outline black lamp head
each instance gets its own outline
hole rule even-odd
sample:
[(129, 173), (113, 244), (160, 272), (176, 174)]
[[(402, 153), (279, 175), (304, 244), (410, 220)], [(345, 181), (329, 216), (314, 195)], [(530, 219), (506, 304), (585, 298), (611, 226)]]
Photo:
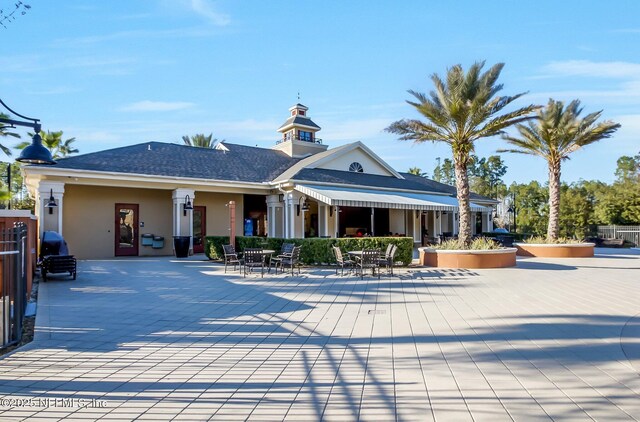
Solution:
[(187, 194), (185, 198), (185, 202), (183, 205), (183, 215), (186, 216), (187, 214), (187, 210), (193, 210), (193, 206), (189, 195)]
[(45, 205), (45, 208), (49, 208), (49, 214), (53, 214), (53, 208), (55, 208), (58, 206), (56, 202), (51, 189), (50, 196), (50, 197), (48, 201)]
[(36, 132), (33, 137), (30, 145), (23, 149), (20, 155), (16, 160), (17, 161), (30, 164), (40, 164), (51, 165), (56, 164), (49, 150), (42, 145), (42, 139), (39, 133)]

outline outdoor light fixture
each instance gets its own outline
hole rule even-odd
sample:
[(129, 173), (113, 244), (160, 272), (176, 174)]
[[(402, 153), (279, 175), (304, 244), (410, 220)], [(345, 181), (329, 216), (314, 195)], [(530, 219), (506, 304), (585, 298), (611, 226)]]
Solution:
[(42, 139), (40, 135), (41, 127), (39, 119), (30, 118), (16, 112), (9, 107), (0, 99), (0, 104), (9, 111), (19, 117), (30, 121), (22, 121), (5, 118), (0, 118), (0, 123), (8, 124), (11, 127), (21, 126), (33, 128), (34, 132), (31, 144), (22, 150), (21, 155), (15, 160), (17, 161), (30, 164), (44, 164), (51, 165), (56, 163), (53, 159), (49, 150), (42, 145)]
[(279, 194), (278, 200), (280, 201), (278, 202), (284, 202), (284, 194)]
[[(301, 215), (300, 214), (301, 209), (304, 212), (309, 211), (310, 208), (308, 203), (306, 202), (306, 198), (303, 196), (302, 195), (299, 199), (297, 206), (296, 204), (297, 216)], [(301, 205), (301, 201), (304, 200), (304, 201)]]
[(191, 202), (190, 196), (187, 194), (185, 197), (185, 202), (183, 205), (183, 215), (186, 216), (187, 214), (187, 210), (193, 210), (193, 206)]
[(516, 197), (515, 190), (513, 193), (512, 199), (513, 197), (512, 202), (510, 206), (507, 211), (508, 213), (512, 213), (513, 215), (513, 232), (517, 232), (516, 218), (517, 216), (517, 209), (515, 205)]
[(52, 189), (51, 188), (50, 197), (46, 205), (44, 206), (47, 208), (49, 208), (49, 214), (53, 214), (53, 208), (57, 207), (58, 206), (53, 195)]

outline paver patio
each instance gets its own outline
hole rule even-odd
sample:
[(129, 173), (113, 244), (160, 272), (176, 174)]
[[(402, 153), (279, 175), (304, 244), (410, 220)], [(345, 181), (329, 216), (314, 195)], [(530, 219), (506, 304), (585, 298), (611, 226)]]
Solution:
[(339, 277), (330, 269), (308, 269), (300, 276), (241, 277), (237, 272), (224, 274), (221, 265), (199, 260), (139, 259), (80, 262), (78, 281), (62, 279), (41, 283), (35, 342), (0, 360), (0, 420), (47, 418), (170, 420), (470, 420), (640, 420), (640, 252), (614, 251), (596, 258), (573, 260), (520, 259), (517, 269), (483, 270), (410, 269), (398, 271), (395, 277), (370, 278)]

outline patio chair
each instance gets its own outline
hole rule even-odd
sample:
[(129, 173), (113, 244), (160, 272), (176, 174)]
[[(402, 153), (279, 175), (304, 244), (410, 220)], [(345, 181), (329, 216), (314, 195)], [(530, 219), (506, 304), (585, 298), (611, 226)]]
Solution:
[(254, 268), (261, 268), (261, 277), (265, 276), (264, 275), (265, 261), (265, 255), (261, 248), (246, 248), (244, 251), (243, 276), (246, 277), (247, 271), (252, 272)]
[[(340, 266), (342, 270), (341, 275), (344, 275), (344, 270), (346, 266), (350, 270), (354, 268), (355, 262), (349, 258), (345, 258), (342, 253), (341, 249), (337, 246), (332, 246), (335, 258), (338, 266)], [(336, 276), (338, 272), (338, 267), (336, 267)]]
[(363, 279), (365, 270), (370, 268), (372, 271), (372, 276), (374, 276), (377, 268), (378, 270), (378, 277), (380, 280), (379, 262), (380, 250), (374, 249), (366, 249), (362, 251), (361, 257), (356, 266), (360, 271), (361, 279)]
[(298, 269), (298, 274), (300, 274), (300, 256), (301, 246), (294, 246), (291, 253), (290, 257), (284, 257), (281, 262), (280, 266), (284, 273), (284, 267), (290, 267), (292, 276), (294, 273), (294, 269), (297, 265)]
[(281, 265), (283, 259), (291, 256), (292, 251), (296, 244), (290, 243), (283, 243), (281, 249), (280, 253), (276, 256), (271, 258), (269, 264), (269, 269), (271, 266), (275, 267), (276, 273), (277, 275), (277, 269), (279, 265)]
[(397, 246), (394, 244), (389, 244), (386, 252), (384, 256), (378, 258), (378, 264), (380, 267), (384, 266), (387, 270), (387, 274), (393, 275), (394, 259), (397, 250)]
[(241, 262), (238, 257), (233, 245), (229, 244), (227, 245), (223, 245), (224, 261), (224, 270), (226, 274), (227, 269), (227, 265), (232, 264), (235, 272), (236, 265), (240, 266)]

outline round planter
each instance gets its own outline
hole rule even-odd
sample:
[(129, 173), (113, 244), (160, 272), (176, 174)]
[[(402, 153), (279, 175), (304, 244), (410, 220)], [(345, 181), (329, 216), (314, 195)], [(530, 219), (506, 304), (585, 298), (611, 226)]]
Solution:
[(520, 256), (536, 257), (555, 258), (571, 258), (594, 257), (594, 243), (564, 244), (541, 244), (515, 243), (514, 245), (517, 249), (517, 254)]
[(516, 248), (507, 248), (492, 250), (439, 250), (425, 247), (423, 248), (418, 248), (420, 254), (419, 259), (421, 265), (442, 268), (461, 268), (470, 269), (493, 268), (501, 268), (512, 267), (516, 265)]

